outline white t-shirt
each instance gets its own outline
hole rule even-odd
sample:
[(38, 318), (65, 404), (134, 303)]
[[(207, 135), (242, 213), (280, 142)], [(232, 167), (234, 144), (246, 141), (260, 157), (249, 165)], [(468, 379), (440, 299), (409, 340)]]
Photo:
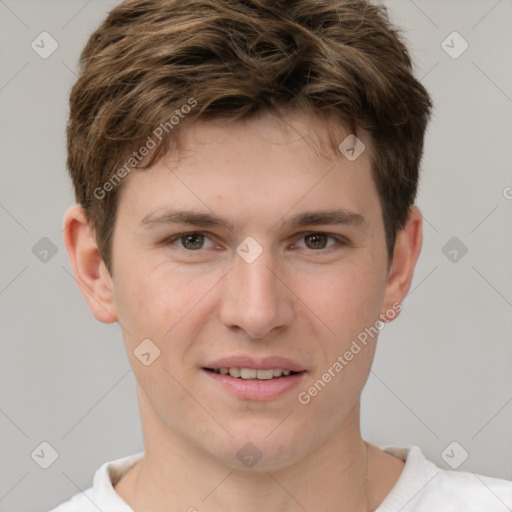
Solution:
[[(425, 458), (419, 447), (415, 446), (402, 447), (382, 446), (381, 449), (405, 461), (405, 465), (398, 481), (382, 503), (374, 512), (512, 512), (512, 481), (484, 476), (475, 473), (449, 470), (443, 470)], [(114, 490), (113, 485), (143, 456), (143, 452), (105, 463), (95, 473), (92, 487), (85, 491), (74, 495), (71, 499), (54, 508), (50, 512), (128, 512), (134, 512)]]

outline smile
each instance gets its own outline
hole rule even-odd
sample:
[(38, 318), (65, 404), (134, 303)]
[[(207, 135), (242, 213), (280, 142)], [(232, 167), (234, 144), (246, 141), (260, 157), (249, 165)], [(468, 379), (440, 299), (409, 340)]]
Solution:
[(209, 369), (215, 373), (223, 375), (228, 375), (232, 377), (247, 380), (257, 379), (258, 380), (268, 380), (280, 378), (283, 376), (286, 377), (292, 374), (299, 373), (290, 371), (292, 370), (279, 368), (267, 369), (240, 368), (234, 367), (229, 368), (227, 367), (221, 367), (223, 368)]
[(227, 367), (224, 366), (215, 368), (202, 368), (205, 375), (225, 392), (239, 399), (254, 401), (265, 401), (274, 400), (286, 394), (298, 386), (301, 381), (306, 377), (307, 371), (300, 371), (296, 372), (286, 368), (267, 368)]

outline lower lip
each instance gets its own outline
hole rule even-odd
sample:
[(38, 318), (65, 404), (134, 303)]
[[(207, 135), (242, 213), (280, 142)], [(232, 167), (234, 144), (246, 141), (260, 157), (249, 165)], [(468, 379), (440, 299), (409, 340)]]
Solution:
[(203, 369), (204, 372), (228, 391), (239, 398), (250, 400), (271, 400), (279, 397), (298, 385), (298, 384), (304, 377), (306, 372), (297, 373), (289, 376), (270, 379), (266, 380), (250, 379), (235, 378), (228, 375), (224, 375)]

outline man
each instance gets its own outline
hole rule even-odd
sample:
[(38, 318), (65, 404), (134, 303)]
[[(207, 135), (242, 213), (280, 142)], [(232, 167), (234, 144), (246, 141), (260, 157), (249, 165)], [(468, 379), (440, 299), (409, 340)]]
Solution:
[(506, 511), (512, 506), (512, 485), (504, 480), (442, 470), (426, 459), (418, 447), (382, 449), (363, 440), (360, 431), (360, 397), (369, 374), (380, 329), (400, 313), (422, 245), (422, 216), (414, 205), (425, 130), (432, 106), (429, 95), (412, 74), (409, 53), (382, 8), (364, 1), (176, 0), (127, 0), (114, 9), (90, 39), (81, 57), (79, 78), (71, 94), (68, 133), (68, 164), (78, 204), (66, 213), (64, 238), (76, 279), (93, 314), (100, 322), (119, 322), (130, 363), (136, 378), (145, 452), (103, 464), (96, 474), (92, 488), (56, 508), (54, 512), (83, 511), (336, 511)]

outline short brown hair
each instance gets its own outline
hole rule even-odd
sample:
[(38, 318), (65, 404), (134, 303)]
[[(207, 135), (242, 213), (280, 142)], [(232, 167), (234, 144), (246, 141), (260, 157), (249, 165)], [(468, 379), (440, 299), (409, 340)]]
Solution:
[[(321, 117), (332, 117), (356, 133), (358, 128), (366, 129), (371, 137), (372, 173), (382, 208), (388, 254), (391, 262), (397, 232), (403, 228), (416, 195), (424, 135), (432, 106), (428, 93), (412, 73), (411, 59), (398, 29), (391, 24), (385, 7), (360, 0), (126, 0), (111, 11), (103, 23), (91, 36), (80, 57), (79, 76), (70, 96), (70, 115), (67, 130), (68, 168), (73, 181), (77, 201), (84, 207), (105, 264), (111, 273), (111, 242), (122, 179), (132, 168), (147, 168), (173, 146), (181, 129), (199, 119), (225, 118), (236, 119), (247, 118), (266, 110), (277, 112), (294, 107)], [(135, 149), (149, 146), (149, 138), (154, 143), (149, 160), (141, 167), (133, 157)], [(160, 125), (161, 138), (153, 135)]]

